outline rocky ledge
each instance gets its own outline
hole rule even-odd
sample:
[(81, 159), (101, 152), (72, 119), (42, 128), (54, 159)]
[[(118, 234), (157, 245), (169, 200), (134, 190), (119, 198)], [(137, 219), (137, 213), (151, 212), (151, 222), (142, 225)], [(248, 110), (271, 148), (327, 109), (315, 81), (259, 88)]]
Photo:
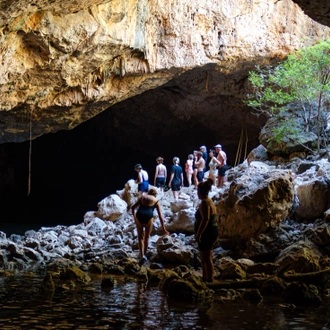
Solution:
[(258, 146), (243, 164), (229, 170), (225, 187), (213, 190), (210, 194), (216, 204), (219, 217), (219, 237), (213, 253), (216, 274), (214, 283), (204, 283), (201, 279), (200, 259), (193, 232), (194, 214), (199, 202), (196, 192), (190, 187), (183, 188), (180, 201), (173, 201), (171, 190), (159, 195), (163, 213), (170, 236), (161, 236), (160, 220), (156, 216), (147, 254), (148, 260), (142, 267), (138, 262), (137, 234), (130, 208), (138, 196), (137, 186), (132, 179), (126, 183), (124, 189), (103, 199), (99, 203), (96, 211), (87, 211), (81, 224), (69, 226), (44, 227), (37, 231), (31, 230), (22, 235), (0, 233), (0, 261), (3, 277), (10, 272), (25, 271), (44, 272), (45, 278), (41, 288), (46, 291), (67, 290), (90, 283), (92, 274), (98, 274), (102, 287), (111, 289), (118, 277), (133, 280), (139, 280), (158, 285), (172, 297), (188, 300), (212, 299), (215, 290), (223, 300), (241, 298), (256, 301), (262, 300), (264, 295), (274, 294), (287, 303), (321, 303), (323, 296), (330, 293), (329, 275), (330, 271), (329, 255), (330, 251), (330, 189), (330, 164), (327, 158), (319, 156), (300, 154), (288, 161), (268, 159), (264, 147)]

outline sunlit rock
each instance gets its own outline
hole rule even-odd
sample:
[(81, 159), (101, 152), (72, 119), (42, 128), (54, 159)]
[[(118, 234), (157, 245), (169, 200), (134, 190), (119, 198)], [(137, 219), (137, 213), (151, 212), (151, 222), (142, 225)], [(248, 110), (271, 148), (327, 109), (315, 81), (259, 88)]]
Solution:
[(222, 194), (216, 196), (217, 213), (219, 218), (219, 233), (221, 237), (245, 241), (254, 236), (265, 231), (273, 225), (286, 219), (292, 207), (294, 195), (292, 177), (290, 171), (285, 171), (266, 169), (255, 169), (250, 167), (248, 171), (241, 171), (235, 168), (236, 174), (231, 174), (234, 179), (228, 184)]
[(116, 221), (126, 214), (127, 208), (127, 203), (118, 196), (119, 195), (112, 194), (104, 199), (98, 203), (98, 210), (96, 213), (97, 217), (98, 217), (104, 220)]
[(181, 232), (193, 234), (194, 232), (195, 212), (197, 211), (194, 209), (191, 208), (187, 209), (183, 209), (173, 216), (173, 218), (171, 222), (167, 223), (166, 227), (170, 232), (174, 232), (179, 233)]

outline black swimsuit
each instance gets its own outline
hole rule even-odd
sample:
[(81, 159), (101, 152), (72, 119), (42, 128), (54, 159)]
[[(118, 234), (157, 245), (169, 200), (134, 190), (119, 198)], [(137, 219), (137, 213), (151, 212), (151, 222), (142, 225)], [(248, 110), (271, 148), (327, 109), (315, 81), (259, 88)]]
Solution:
[(139, 222), (143, 225), (145, 225), (154, 217), (153, 212), (158, 202), (158, 200), (154, 205), (150, 206), (140, 205), (136, 214), (136, 216)]

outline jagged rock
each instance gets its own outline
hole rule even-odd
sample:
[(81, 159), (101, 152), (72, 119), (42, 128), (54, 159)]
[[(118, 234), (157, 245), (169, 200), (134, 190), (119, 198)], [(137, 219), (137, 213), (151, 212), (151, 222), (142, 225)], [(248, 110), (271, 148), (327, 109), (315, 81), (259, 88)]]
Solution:
[[(29, 116), (21, 114), (33, 113), (34, 130), (33, 137), (63, 129), (71, 129), (118, 102), (162, 85), (191, 68), (210, 65), (208, 79), (200, 79), (200, 73), (189, 81), (201, 80), (204, 90), (220, 89), (224, 100), (236, 95), (235, 90), (245, 90), (243, 79), (255, 59), (264, 62), (283, 58), (295, 49), (329, 36), (327, 28), (312, 21), (292, 2), (278, 2), (270, 3), (265, 0), (246, 6), (246, 2), (227, 0), (220, 3), (207, 0), (203, 2), (204, 12), (200, 10), (201, 3), (195, 0), (183, 5), (177, 2), (169, 6), (165, 0), (156, 3), (133, 1), (128, 7), (119, 2), (91, 1), (87, 3), (58, 1), (50, 3), (38, 0), (30, 7), (25, 0), (20, 0), (13, 3), (4, 2), (0, 18), (2, 52), (1, 81), (2, 97), (0, 107), (3, 113), (1, 119), (1, 142), (17, 142), (29, 138)], [(211, 79), (218, 71), (222, 73), (218, 81)], [(235, 68), (238, 73), (225, 76), (226, 72), (232, 73)], [(238, 21), (232, 17), (245, 17)], [(288, 24), (282, 24), (283, 16)], [(182, 113), (190, 119), (190, 114)], [(208, 97), (214, 93), (208, 92)]]
[(190, 201), (186, 199), (181, 200), (181, 199), (177, 201), (175, 201), (170, 203), (171, 209), (172, 212), (174, 213), (179, 212), (179, 211), (184, 209), (188, 209), (192, 207), (193, 207), (193, 203)]
[(226, 187), (222, 194), (216, 196), (217, 212), (219, 216), (219, 231), (220, 237), (231, 238), (241, 241), (246, 241), (260, 233), (262, 233), (272, 226), (286, 219), (292, 207), (294, 196), (294, 191), (291, 173), (287, 171), (265, 169), (263, 170), (250, 167), (248, 171), (244, 172), (237, 172), (234, 180), (229, 183)]
[(218, 277), (224, 280), (246, 279), (246, 274), (243, 270), (240, 265), (230, 258), (225, 257), (220, 259), (218, 263), (216, 265), (217, 269), (220, 271), (220, 275)]
[(325, 211), (323, 217), (324, 221), (328, 223), (330, 222), (330, 209), (329, 209)]
[(288, 269), (299, 273), (303, 273), (316, 271), (321, 270), (322, 254), (315, 245), (311, 242), (307, 240), (303, 240), (293, 244), (283, 250), (275, 260), (275, 263), (279, 265), (279, 270), (283, 270)]
[(176, 214), (175, 214), (172, 221), (168, 223), (167, 223), (166, 227), (170, 232), (174, 232), (179, 233), (181, 232), (193, 234), (194, 232), (194, 228), (195, 216), (196, 210), (191, 208), (187, 209), (183, 209), (181, 210)]
[(307, 229), (306, 229), (305, 233), (311, 242), (318, 246), (326, 246), (330, 245), (330, 229), (329, 224), (325, 223), (321, 223), (320, 225), (319, 223), (314, 225), (314, 226)]
[(297, 209), (295, 213), (297, 220), (314, 220), (323, 216), (324, 212), (329, 208), (330, 204), (330, 180), (325, 178), (319, 178), (321, 177), (304, 182), (300, 183), (298, 187), (296, 188), (297, 192), (297, 196), (299, 200), (299, 204)]
[[(308, 131), (306, 129), (306, 124), (303, 115), (304, 113), (301, 108), (301, 105), (290, 104), (285, 111), (283, 110), (280, 115), (269, 118), (265, 125), (262, 129), (259, 136), (260, 143), (267, 149), (267, 151), (275, 155), (286, 155), (288, 156), (294, 152), (302, 152), (306, 149), (303, 145), (310, 146), (317, 141), (317, 136), (316, 134), (317, 126), (315, 122), (310, 127)], [(283, 126), (283, 121), (290, 121), (290, 129), (296, 130), (294, 134), (286, 134), (280, 139), (274, 138), (274, 130), (279, 127)], [(316, 114), (317, 109), (314, 109), (314, 114)], [(309, 108), (309, 105), (305, 106)]]
[(250, 166), (253, 160), (254, 161), (261, 161), (261, 162), (269, 159), (268, 155), (267, 150), (263, 145), (259, 145), (259, 146), (253, 149), (248, 155), (247, 160), (248, 166)]
[(247, 266), (246, 272), (249, 274), (260, 274), (273, 275), (277, 273), (279, 269), (279, 265), (278, 265), (274, 263), (266, 262), (264, 263), (257, 263), (248, 267)]
[(170, 236), (165, 236), (160, 238), (157, 242), (157, 251), (161, 257), (172, 264), (181, 264), (185, 265), (189, 264), (194, 259), (194, 255), (196, 251), (193, 247), (184, 245), (184, 243), (180, 239), (174, 238)]
[(131, 179), (130, 181), (129, 179), (125, 185), (123, 190), (118, 190), (117, 193), (120, 197), (122, 199), (127, 203), (128, 207), (130, 207), (134, 204), (138, 197), (138, 186), (135, 182), (135, 180)]
[(98, 217), (104, 220), (116, 221), (125, 215), (127, 210), (127, 203), (118, 196), (119, 195), (112, 194), (104, 199), (100, 202), (98, 204), (98, 210), (96, 213), (97, 217)]

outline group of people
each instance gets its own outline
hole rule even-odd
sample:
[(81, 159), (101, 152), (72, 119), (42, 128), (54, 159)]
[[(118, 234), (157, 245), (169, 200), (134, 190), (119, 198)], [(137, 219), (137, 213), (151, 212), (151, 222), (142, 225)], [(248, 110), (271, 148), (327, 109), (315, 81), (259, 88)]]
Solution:
[[(199, 151), (194, 151), (194, 153), (189, 155), (185, 166), (186, 178), (190, 187), (193, 179), (194, 189), (197, 190), (198, 197), (201, 201), (195, 216), (195, 238), (197, 242), (200, 253), (202, 268), (202, 279), (206, 282), (212, 282), (214, 277), (214, 269), (212, 257), (213, 246), (218, 236), (218, 229), (216, 208), (212, 200), (209, 196), (209, 193), (216, 184), (218, 175), (218, 181), (217, 186), (222, 187), (225, 181), (225, 174), (227, 167), (227, 157), (220, 144), (216, 144), (215, 150), (210, 150), (208, 155), (205, 146), (201, 146)], [(156, 209), (159, 217), (164, 235), (170, 235), (166, 228), (159, 201), (156, 197), (158, 191), (154, 188), (149, 188), (149, 177), (147, 172), (143, 169), (141, 164), (136, 164), (134, 168), (138, 174), (137, 180), (135, 181), (138, 185), (139, 198), (131, 207), (137, 229), (141, 265), (147, 261), (146, 253), (148, 248), (149, 238), (152, 230), (154, 217), (154, 209)], [(184, 185), (183, 171), (178, 157), (174, 157), (168, 184), (172, 191), (174, 199), (178, 201), (180, 190)], [(162, 157), (158, 157), (154, 180), (154, 184), (163, 193), (167, 178), (167, 170)], [(204, 174), (207, 170), (206, 165), (209, 157), (209, 176), (207, 180), (204, 180)]]
[(210, 149), (208, 154), (205, 146), (201, 146), (199, 151), (194, 151), (193, 154), (189, 154), (187, 160), (185, 164), (185, 170), (188, 186), (191, 186), (192, 181), (196, 190), (197, 188), (197, 184), (204, 180), (204, 174), (207, 170), (207, 161), (209, 168), (209, 178), (213, 180), (213, 185), (219, 187), (219, 188), (223, 186), (225, 182), (225, 175), (227, 168), (227, 157), (226, 153), (222, 150), (222, 146), (218, 143), (214, 148), (216, 150)]

